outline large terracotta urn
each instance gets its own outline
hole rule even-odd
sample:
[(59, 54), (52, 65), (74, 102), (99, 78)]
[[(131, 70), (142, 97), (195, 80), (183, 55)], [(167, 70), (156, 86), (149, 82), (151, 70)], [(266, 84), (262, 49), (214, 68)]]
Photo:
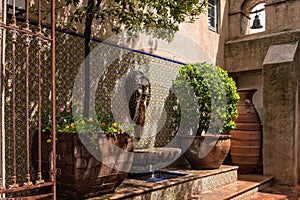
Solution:
[(230, 139), (230, 135), (226, 134), (222, 134), (220, 135), (214, 135), (198, 136), (192, 137), (194, 136), (181, 136), (182, 143), (185, 147), (188, 144), (190, 144), (189, 148), (183, 153), (185, 157), (189, 163), (192, 169), (216, 169), (220, 167), (224, 161), (230, 149), (231, 143)]
[(237, 89), (240, 97), (237, 108), (238, 110), (238, 118), (235, 120), (236, 124), (236, 129), (230, 132), (231, 136), (231, 149), (230, 153), (233, 164), (239, 166), (239, 173), (254, 173), (259, 163), (260, 158), (261, 154), (261, 145), (262, 131), (260, 119), (256, 109), (252, 101), (253, 95), (257, 90), (253, 88), (247, 88), (243, 89)]

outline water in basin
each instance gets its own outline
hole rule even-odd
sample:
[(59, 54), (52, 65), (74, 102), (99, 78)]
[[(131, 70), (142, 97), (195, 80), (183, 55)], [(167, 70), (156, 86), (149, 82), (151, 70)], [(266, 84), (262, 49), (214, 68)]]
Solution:
[(163, 171), (155, 171), (151, 172), (141, 173), (131, 174), (126, 177), (130, 179), (143, 180), (149, 182), (159, 182), (164, 180), (168, 180), (174, 178), (180, 177), (188, 175), (188, 174), (181, 173), (177, 172)]

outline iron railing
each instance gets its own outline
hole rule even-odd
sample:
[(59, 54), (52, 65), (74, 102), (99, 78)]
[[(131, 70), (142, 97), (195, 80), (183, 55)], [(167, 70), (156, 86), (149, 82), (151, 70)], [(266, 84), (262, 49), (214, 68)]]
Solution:
[[(26, 16), (23, 25), (17, 24), (16, 16), (20, 13), (15, 11), (21, 9), (16, 5), (16, 0), (12, 0), (8, 1), (9, 7), (6, 1), (1, 0), (0, 11), (1, 63), (0, 77), (1, 79), (1, 108), (0, 117), (1, 115), (0, 132), (1, 155), (0, 164), (1, 168), (0, 175), (0, 197), (20, 197), (35, 199), (50, 197), (56, 198), (56, 156), (51, 156), (51, 175), (49, 181), (44, 181), (42, 171), (41, 154), (42, 115), (41, 111), (42, 99), (42, 63), (41, 58), (42, 48), (42, 44), (46, 42), (51, 44), (51, 79), (52, 83), (51, 90), (52, 123), (55, 124), (56, 91), (55, 68), (55, 0), (51, 0), (51, 33), (49, 37), (42, 33), (42, 0), (37, 0), (37, 15), (38, 15), (36, 32), (30, 29), (29, 18), (29, 0), (25, 0), (25, 7), (21, 13)], [(38, 90), (37, 106), (37, 145), (38, 147), (37, 170), (32, 170), (32, 144), (32, 140), (31, 136), (36, 133), (30, 133), (31, 118), (30, 114), (31, 104), (30, 98), (32, 85)], [(25, 137), (26, 147), (22, 153), (26, 158), (25, 165), (20, 167), (26, 170), (25, 177), (19, 177), (25, 175), (18, 173), (20, 155), (17, 150), (20, 143)], [(22, 55), (24, 62), (23, 66), (26, 70), (20, 70), (20, 66), (16, 64), (17, 54), (17, 47), (20, 37), (24, 42), (25, 55)], [(20, 73), (25, 79), (24, 88), (25, 86), (25, 98), (17, 92), (17, 84)], [(38, 64), (30, 66), (30, 59), (32, 59), (30, 52), (33, 41), (36, 41), (37, 47), (36, 59)], [(5, 114), (6, 105), (9, 105), (11, 109), (11, 125), (6, 125)], [(11, 36), (11, 47), (9, 52), (5, 52), (6, 48), (6, 35), (8, 32)], [(30, 78), (32, 67), (37, 67), (37, 77), (36, 82), (32, 82)], [(20, 134), (17, 130), (19, 120), (25, 121), (25, 130)], [(19, 119), (22, 115), (18, 114), (18, 110), (20, 106), (25, 108), (25, 119)], [(12, 141), (10, 148), (11, 152), (6, 150), (6, 146), (11, 144), (6, 144), (6, 137), (11, 137)], [(52, 155), (56, 155), (56, 142), (52, 139)], [(56, 138), (56, 131), (55, 126), (52, 126), (52, 138)], [(7, 175), (5, 168), (8, 165), (12, 165), (12, 169)], [(11, 153), (12, 163), (6, 162), (6, 157)], [(13, 11), (6, 14), (8, 7)], [(32, 171), (37, 171), (37, 174), (33, 176)], [(5, 20), (9, 14), (11, 20)], [(13, 130), (6, 132), (9, 126)], [(5, 74), (8, 69), (10, 74)], [(11, 94), (6, 97), (6, 93)], [(32, 176), (36, 179), (34, 182)]]

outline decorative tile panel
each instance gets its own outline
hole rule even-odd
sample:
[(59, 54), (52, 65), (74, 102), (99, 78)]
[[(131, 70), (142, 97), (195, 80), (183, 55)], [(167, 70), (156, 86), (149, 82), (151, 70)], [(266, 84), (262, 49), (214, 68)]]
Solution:
[[(146, 136), (140, 145), (148, 147), (153, 146), (162, 147), (167, 145), (174, 137), (178, 128), (178, 123), (175, 114), (172, 110), (172, 102), (176, 101), (176, 96), (170, 92), (171, 82), (181, 65), (173, 62), (149, 55), (107, 44), (102, 43), (93, 39), (92, 43), (93, 55), (91, 63), (93, 67), (91, 73), (92, 86), (96, 88), (95, 103), (102, 103), (104, 111), (108, 112), (112, 111), (112, 99), (115, 113), (128, 113), (128, 106), (124, 97), (116, 100), (116, 94), (124, 92), (122, 88), (122, 82), (128, 73), (133, 70), (141, 70), (148, 76), (151, 81), (152, 86), (152, 95), (149, 108), (146, 114), (147, 119), (145, 129)], [(77, 35), (61, 32), (57, 32), (56, 54), (57, 104), (65, 105), (72, 102), (72, 90), (77, 76), (83, 75), (84, 51), (84, 38)], [(17, 36), (16, 51), (16, 113), (17, 118), (16, 122), (17, 140), (17, 164), (18, 182), (22, 183), (25, 181), (26, 167), (26, 140), (26, 128), (25, 89), (25, 44), (24, 35), (20, 34)], [(12, 73), (12, 43), (11, 32), (7, 31), (5, 78), (5, 125), (6, 179), (9, 180), (13, 173), (13, 158), (12, 101), (12, 87), (11, 83)], [(37, 131), (38, 110), (37, 106), (38, 102), (38, 70), (37, 72), (38, 60), (37, 55), (39, 47), (37, 38), (32, 38), (29, 51), (29, 70), (30, 94), (29, 98), (30, 114), (30, 144), (33, 145), (33, 138)], [(51, 106), (50, 98), (51, 80), (51, 70), (50, 61), (51, 57), (49, 43), (41, 40), (42, 86), (42, 110), (48, 110)], [(99, 77), (99, 68), (105, 68), (103, 74)], [(32, 166), (31, 171), (31, 175), (35, 178), (35, 170)], [(96, 50), (100, 44), (102, 51)], [(104, 62), (108, 60), (112, 62), (108, 64)]]

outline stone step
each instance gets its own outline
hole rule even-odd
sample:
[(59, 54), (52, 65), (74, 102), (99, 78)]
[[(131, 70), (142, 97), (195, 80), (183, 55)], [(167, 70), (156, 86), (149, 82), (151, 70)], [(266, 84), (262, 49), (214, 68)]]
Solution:
[(108, 194), (93, 198), (90, 198), (90, 200), (111, 199), (128, 199), (132, 200), (139, 199), (155, 199), (159, 200), (164, 199), (176, 199), (180, 200), (189, 198), (193, 194), (199, 193), (203, 191), (207, 191), (220, 186), (233, 183), (237, 180), (237, 166), (228, 166), (223, 165), (219, 169), (211, 170), (187, 170), (171, 169), (169, 168), (164, 170), (171, 172), (184, 173), (188, 175), (175, 178), (154, 183), (141, 180), (133, 179), (125, 179), (122, 184), (118, 187), (114, 193)]
[(260, 192), (256, 192), (256, 193), (252, 195), (248, 198), (246, 199), (251, 200), (263, 200), (261, 199), (266, 200), (288, 200), (288, 197), (284, 195), (274, 194)]
[(239, 175), (238, 180), (231, 183), (220, 186), (209, 190), (203, 191), (197, 194), (193, 194), (189, 199), (214, 200), (220, 200), (233, 199), (235, 200), (248, 199), (252, 196), (250, 195), (256, 194), (259, 190), (272, 184), (273, 177), (268, 177), (260, 175)]
[[(53, 193), (48, 193), (50, 194), (43, 194), (31, 196), (21, 197), (17, 197), (3, 198), (6, 200), (35, 200), (46, 199), (50, 199), (50, 197), (53, 197)], [(2, 197), (1, 199), (3, 199)]]

